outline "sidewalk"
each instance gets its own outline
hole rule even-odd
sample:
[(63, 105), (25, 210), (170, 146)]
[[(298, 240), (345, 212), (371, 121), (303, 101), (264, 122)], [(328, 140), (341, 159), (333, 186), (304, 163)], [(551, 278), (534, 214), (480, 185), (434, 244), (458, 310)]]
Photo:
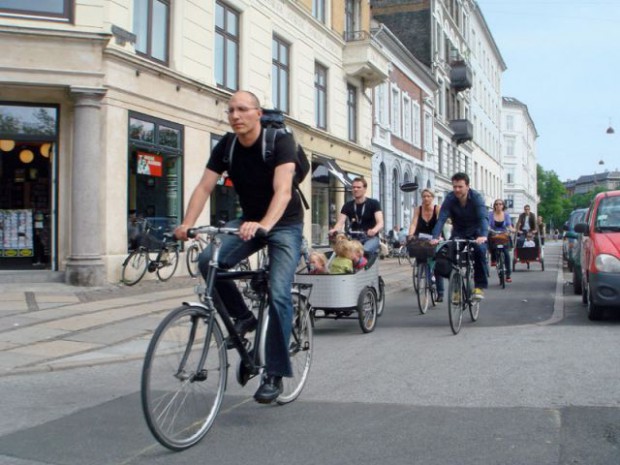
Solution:
[[(142, 359), (152, 332), (165, 314), (185, 301), (196, 301), (193, 288), (197, 281), (188, 277), (179, 277), (164, 283), (152, 280), (141, 282), (135, 286), (110, 285), (96, 288), (75, 287), (60, 283), (20, 283), (0, 284), (0, 376), (39, 371), (49, 371), (78, 366), (86, 366), (123, 360)], [(397, 259), (380, 260), (380, 273), (385, 282), (387, 294), (411, 287), (411, 269), (407, 264), (399, 265)]]

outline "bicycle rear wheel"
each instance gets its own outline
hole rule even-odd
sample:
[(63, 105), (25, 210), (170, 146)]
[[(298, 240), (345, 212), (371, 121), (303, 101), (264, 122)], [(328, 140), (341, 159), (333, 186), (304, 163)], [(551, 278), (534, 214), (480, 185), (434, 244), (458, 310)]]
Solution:
[(449, 320), (452, 331), (455, 336), (460, 331), (464, 307), (463, 283), (463, 279), (459, 271), (453, 270), (450, 275), (448, 290), (448, 302)]
[(289, 354), (293, 373), (293, 377), (283, 377), (283, 390), (276, 400), (277, 404), (285, 404), (294, 401), (300, 394), (304, 387), (308, 377), (312, 360), (313, 346), (313, 328), (311, 322), (310, 311), (311, 309), (306, 297), (299, 293), (293, 292), (294, 315), (289, 345)]
[(199, 272), (198, 265), (198, 259), (201, 252), (200, 248), (197, 244), (193, 244), (187, 249), (186, 254), (186, 261), (188, 272), (191, 277), (197, 277)]
[(160, 262), (156, 272), (159, 279), (164, 282), (170, 279), (174, 274), (178, 265), (179, 257), (179, 252), (177, 246), (165, 246), (161, 254), (160, 258)]
[(377, 316), (380, 317), (383, 313), (385, 306), (385, 283), (382, 277), (380, 276), (379, 275), (378, 281), (378, 285), (377, 310)]
[(418, 274), (419, 270), (418, 265), (416, 260), (413, 264), (412, 269), (412, 274), (413, 284), (414, 290), (416, 294), (417, 295), (419, 291)]
[(186, 449), (196, 444), (207, 434), (219, 411), (224, 393), (227, 375), (227, 360), (226, 347), (220, 327), (215, 318), (211, 317), (206, 309), (196, 306), (183, 306), (171, 312), (158, 326), (148, 347), (142, 371), (141, 391), (142, 407), (148, 427), (154, 436), (163, 446), (176, 451)]
[(139, 282), (147, 271), (148, 261), (148, 253), (144, 248), (140, 248), (133, 251), (125, 260), (122, 266), (122, 271), (121, 280), (126, 286), (133, 286)]
[(497, 253), (497, 261), (496, 261), (498, 277), (499, 279), (499, 283), (502, 288), (505, 288), (505, 266), (503, 250), (498, 250)]
[(428, 279), (428, 267), (427, 263), (423, 262), (417, 265), (417, 278), (418, 282), (417, 289), (417, 298), (419, 309), (421, 314), (426, 314), (431, 302), (430, 287), (430, 283)]

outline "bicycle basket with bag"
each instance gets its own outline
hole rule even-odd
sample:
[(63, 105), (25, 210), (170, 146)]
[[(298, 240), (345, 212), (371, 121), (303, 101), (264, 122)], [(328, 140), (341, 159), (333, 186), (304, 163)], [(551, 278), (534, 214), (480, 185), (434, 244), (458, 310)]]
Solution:
[(496, 247), (494, 246), (500, 245), (509, 246), (511, 241), (510, 236), (508, 233), (498, 233), (489, 236), (489, 242), (491, 247)]
[(412, 239), (407, 245), (407, 249), (409, 256), (415, 258), (418, 262), (427, 261), (435, 256), (435, 248), (428, 240)]
[(439, 275), (445, 278), (449, 278), (451, 272), (455, 265), (455, 255), (456, 257), (455, 242), (448, 242), (441, 245), (436, 249), (434, 258), (435, 262), (435, 269)]

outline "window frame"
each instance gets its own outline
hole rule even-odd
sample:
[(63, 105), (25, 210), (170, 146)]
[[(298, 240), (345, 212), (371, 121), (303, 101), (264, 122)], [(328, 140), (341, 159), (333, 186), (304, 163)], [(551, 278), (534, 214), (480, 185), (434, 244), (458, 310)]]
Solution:
[(400, 89), (395, 86), (391, 86), (390, 98), (391, 109), (390, 114), (391, 118), (390, 125), (391, 131), (394, 136), (400, 137), (401, 133), (401, 121), (402, 119), (400, 102), (401, 100), (400, 93)]
[(412, 100), (407, 94), (403, 92), (402, 112), (403, 116), (403, 134), (402, 139), (411, 144), (413, 140), (412, 137), (413, 132), (412, 109), (413, 109)]
[[(241, 13), (222, 1), (216, 0), (215, 4), (215, 8), (221, 7), (224, 11), (224, 30), (214, 22), (215, 39), (214, 52), (215, 61), (214, 65), (215, 75), (215, 83), (218, 88), (234, 92), (239, 89), (239, 76), (240, 66), (239, 61), (241, 38), (241, 30), (240, 25)], [(229, 42), (235, 44), (235, 62), (234, 66), (235, 74), (233, 87), (229, 87), (228, 70), (229, 68), (227, 59), (228, 55), (226, 52)], [(236, 31), (236, 35), (229, 32), (227, 17), (227, 12), (231, 13), (235, 16), (237, 26)], [(217, 39), (218, 35), (222, 37), (223, 41), (223, 52), (220, 58), (222, 63), (218, 62), (217, 49)], [(218, 82), (218, 65), (221, 66), (222, 82)], [(217, 16), (216, 13), (214, 20)]]
[[(168, 66), (170, 57), (170, 40), (171, 18), (171, 0), (145, 0), (147, 4), (146, 31), (146, 51), (137, 50), (137, 39), (136, 37), (135, 53), (140, 56), (148, 59)], [(153, 7), (155, 2), (160, 3), (166, 7), (165, 45), (165, 59), (159, 58), (153, 55)], [(136, 25), (137, 16), (134, 2), (133, 31), (137, 38), (139, 36)]]
[(9, 8), (0, 6), (0, 16), (7, 16), (26, 17), (29, 19), (35, 20), (67, 22), (73, 23), (75, 16), (75, 0), (58, 0), (63, 6), (63, 13), (46, 12), (42, 12), (26, 9)]
[[(328, 110), (327, 106), (328, 100), (328, 68), (315, 61), (314, 85), (315, 95), (315, 124), (317, 128), (327, 130), (328, 121), (327, 116)], [(323, 78), (324, 84), (321, 83), (319, 78)], [(323, 111), (320, 110), (322, 106)]]
[(348, 140), (352, 142), (357, 142), (358, 138), (358, 100), (357, 87), (349, 83), (347, 85), (347, 112), (348, 134)]
[(312, 0), (312, 16), (320, 22), (324, 24), (326, 23), (326, 0)]
[[(290, 110), (290, 67), (291, 45), (280, 37), (275, 34), (272, 37), (272, 102), (275, 109), (279, 109), (284, 113), (289, 114)], [(282, 62), (280, 52), (283, 47), (286, 53), (286, 62)], [(281, 101), (282, 89), (286, 95), (286, 102), (284, 107)], [(280, 81), (281, 72), (285, 73), (286, 79), (283, 89), (281, 79)], [(277, 56), (273, 55), (277, 49)]]

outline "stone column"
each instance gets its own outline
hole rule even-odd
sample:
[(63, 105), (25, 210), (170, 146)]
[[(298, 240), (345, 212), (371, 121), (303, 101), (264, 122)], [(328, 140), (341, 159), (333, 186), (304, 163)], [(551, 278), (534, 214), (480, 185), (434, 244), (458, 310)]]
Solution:
[(72, 87), (70, 92), (74, 102), (73, 150), (71, 168), (71, 227), (70, 252), (66, 266), (65, 281), (69, 284), (80, 286), (99, 286), (106, 283), (106, 275), (102, 255), (102, 243), (103, 223), (100, 211), (101, 172), (104, 164), (101, 149), (101, 100), (107, 90), (99, 88), (82, 88)]

